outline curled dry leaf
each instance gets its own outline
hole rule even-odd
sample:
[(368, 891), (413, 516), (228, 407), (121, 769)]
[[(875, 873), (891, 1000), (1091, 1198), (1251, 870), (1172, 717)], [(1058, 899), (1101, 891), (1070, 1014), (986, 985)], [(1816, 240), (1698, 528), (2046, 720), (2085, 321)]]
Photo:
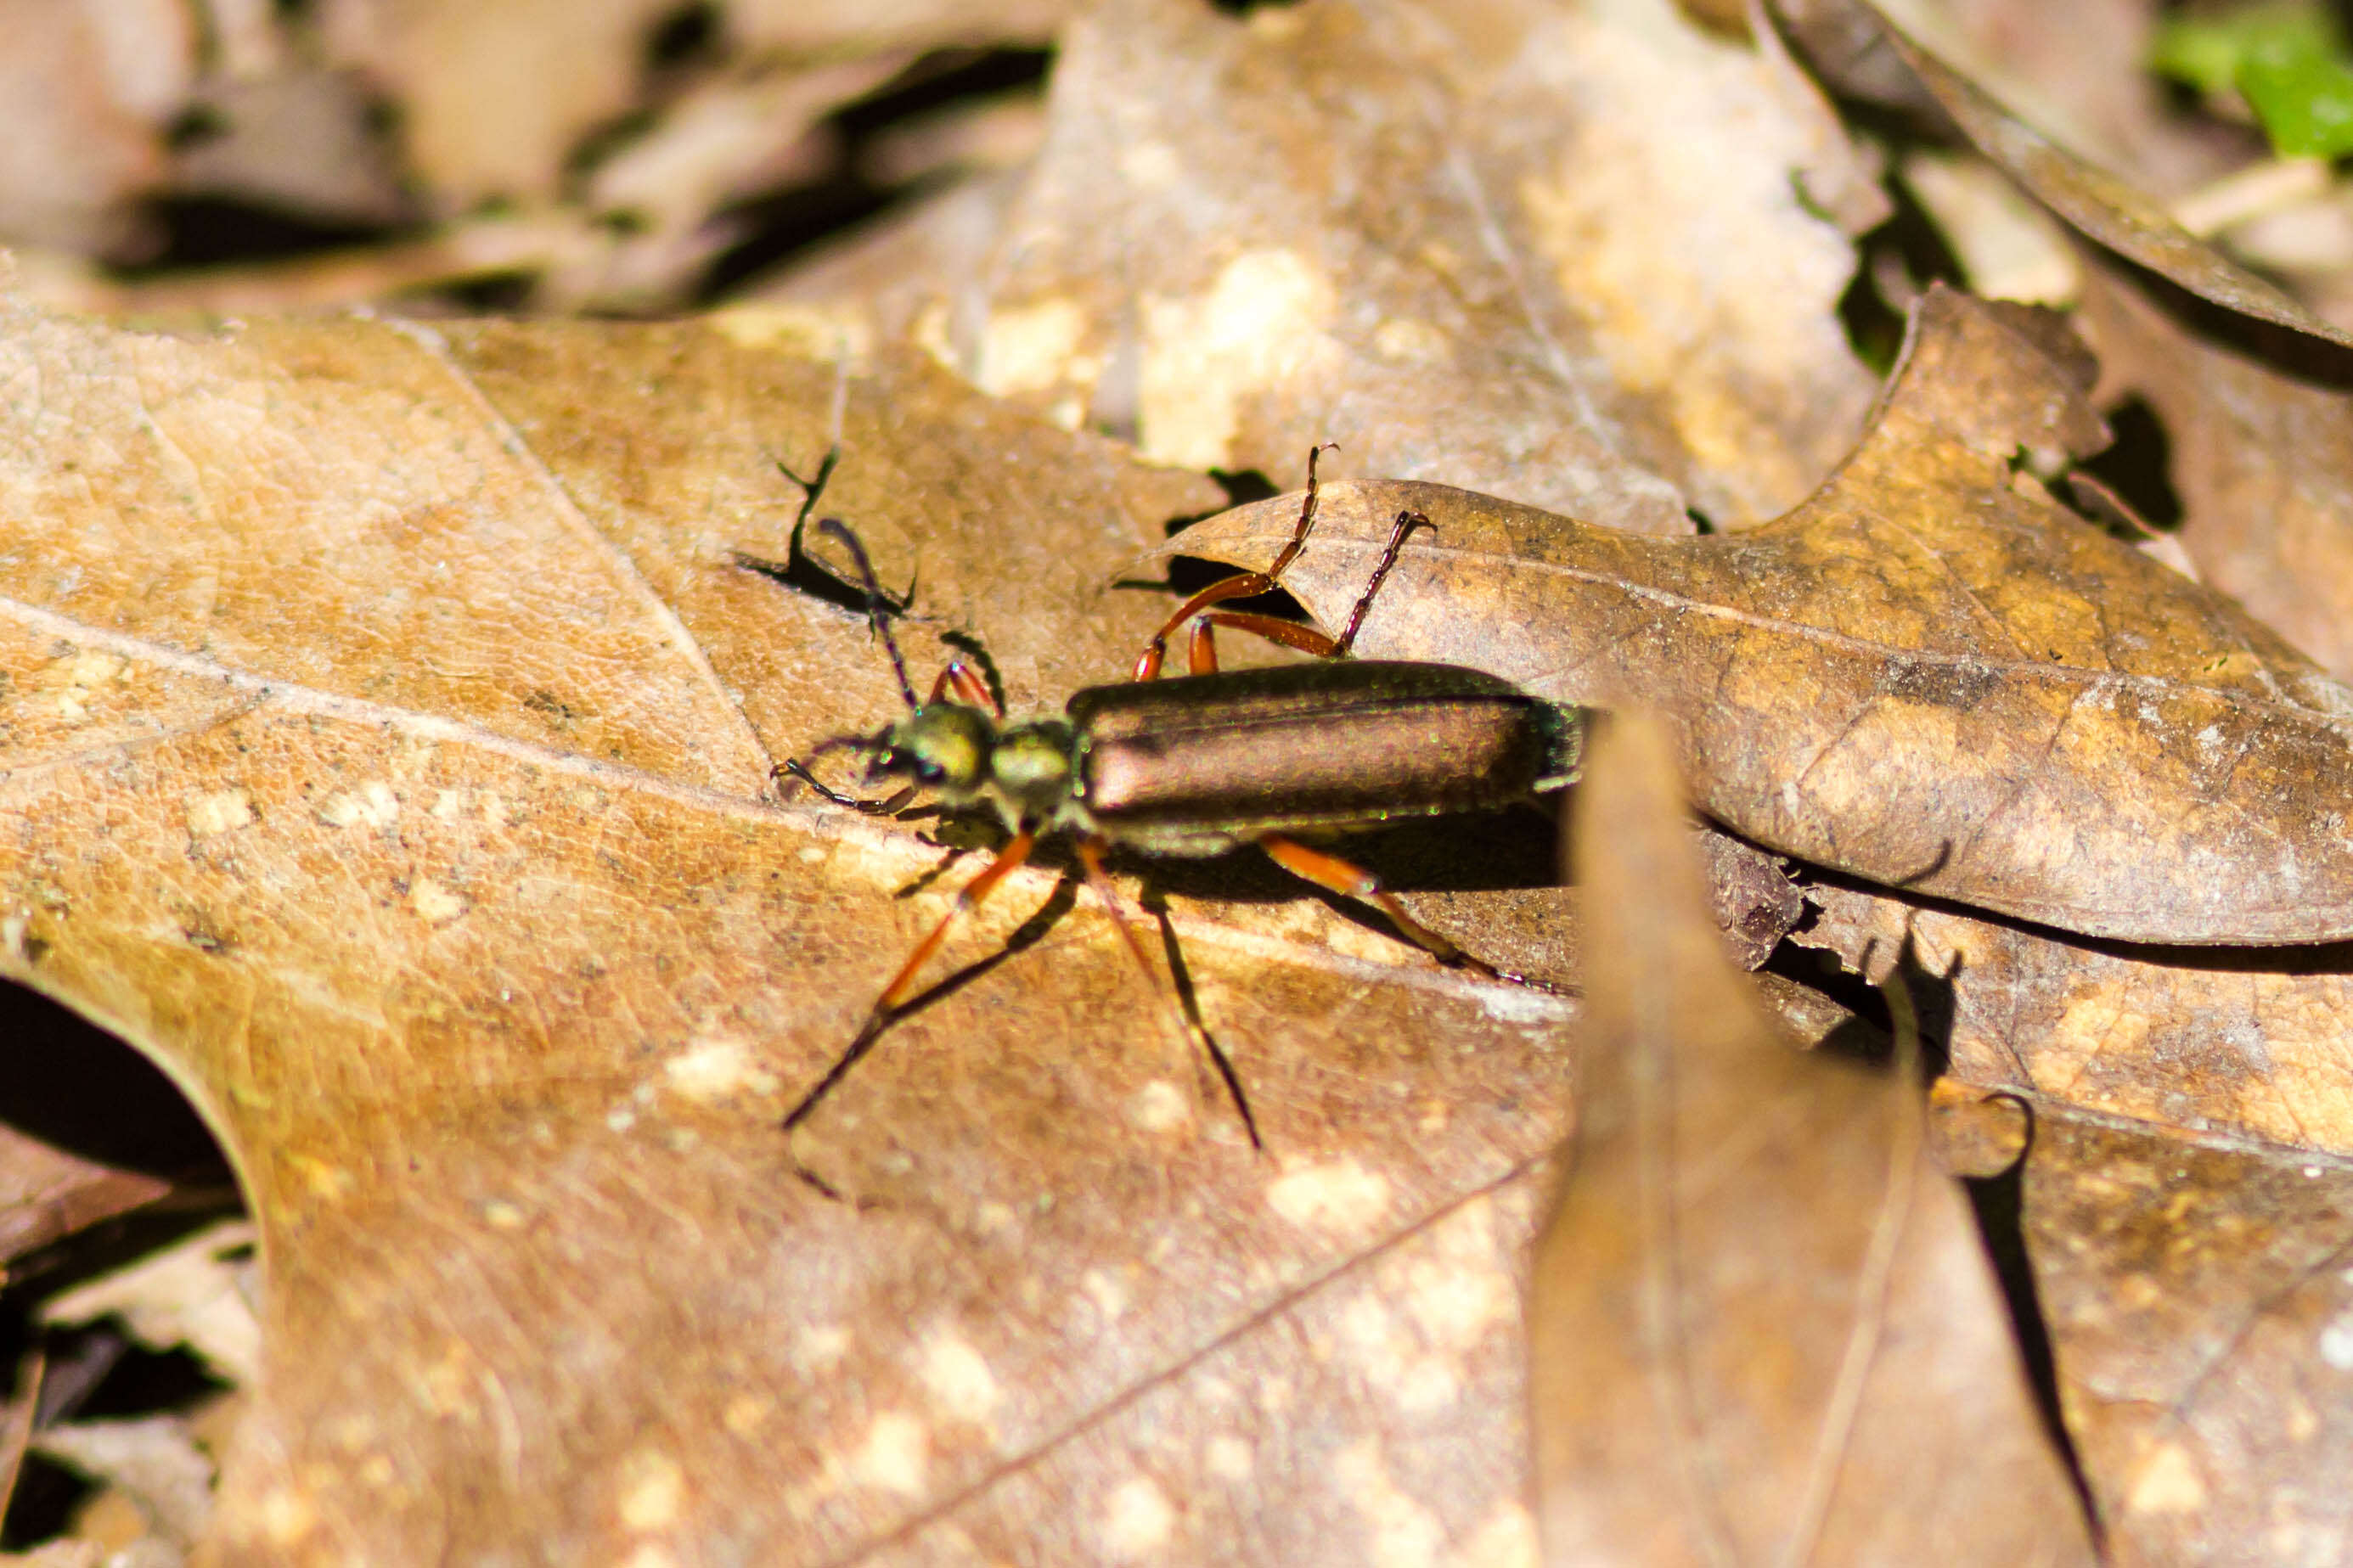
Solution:
[[(894, 712), (892, 679), (860, 616), (735, 566), (735, 552), (782, 560), (797, 497), (769, 460), (812, 469), (837, 428), (846, 453), (825, 505), (859, 523), (891, 587), (916, 586), (901, 637), (923, 677), (949, 633), (982, 635), (1018, 711), (1120, 674), (1168, 601), (1113, 586), (1122, 568), (1219, 491), (995, 406), (913, 355), (851, 380), (748, 339), (754, 322), (426, 329), (353, 320), (174, 333), (121, 331), (12, 308), (0, 321), (0, 969), (116, 1029), (183, 1084), (233, 1156), (263, 1239), (263, 1376), (227, 1461), (210, 1542), (225, 1562), (438, 1562), (460, 1551), (541, 1561), (823, 1561), (951, 1552), (1170, 1556), (1356, 1564), (1413, 1542), (1493, 1561), (1526, 1547), (1517, 1284), (1543, 1158), (1567, 1118), (1559, 1000), (1463, 976), (1276, 883), (1167, 879), (1172, 921), (1200, 1014), (1236, 1060), (1270, 1150), (1252, 1152), (1205, 1068), (1159, 1036), (1156, 1007), (1103, 918), (1049, 867), (1016, 875), (943, 956), (937, 985), (789, 1145), (777, 1126), (973, 864), (907, 824), (764, 799), (771, 759)], [(797, 1157), (865, 1204), (828, 1202), (794, 1174)]]
[(1577, 804), (1588, 947), (1588, 1012), (1580, 1030), (1578, 1131), (1559, 1206), (1539, 1243), (1528, 1315), (1538, 1512), (1548, 1563), (2092, 1563), (2094, 1556), (2080, 1503), (2038, 1415), (1966, 1198), (1928, 1157), (1923, 1099), (1905, 1077), (1797, 1049), (1776, 1030), (1719, 943), (1684, 836), (1671, 734), (1651, 720), (1618, 716), (1600, 733)]
[(1854, 260), (1845, 234), (1805, 208), (1794, 175), (1828, 193), (1860, 183), (1836, 119), (1787, 64), (1699, 32), (1664, 0), (1624, 0), (1577, 10), (1517, 0), (1468, 13), (1430, 4), (1261, 8), (1243, 21), (1188, 0), (1122, 0), (1071, 26), (1057, 67), (1045, 151), (1002, 215), (958, 195), (951, 228), (969, 242), (971, 223), (999, 224), (970, 265), (879, 286), (868, 267), (831, 264), (786, 297), (855, 342), (910, 335), (987, 391), (1075, 424), (1135, 430), (1145, 455), (1183, 465), (1289, 474), (1311, 443), (1376, 438), (1393, 472), (1445, 478), (1646, 532), (1687, 532), (1686, 502), (1733, 526), (1769, 516), (1800, 498), (1852, 440), (1871, 393), (1836, 316)]
[[(1559, 701), (1653, 706), (1678, 728), (1699, 804), (1757, 844), (1893, 884), (2097, 936), (2197, 943), (2321, 941), (2353, 934), (2353, 842), (2343, 834), (2339, 784), (2353, 765), (2353, 697), (2234, 605), (2081, 521), (2016, 468), (2021, 451), (2052, 460), (2095, 447), (2104, 432), (2082, 398), (2082, 372), (2045, 354), (2047, 318), (1934, 289), (1916, 311), (1906, 355), (1862, 444), (1828, 484), (1785, 519), (1736, 536), (1643, 539), (1477, 495), (1410, 482), (1330, 486), (1314, 540), (1284, 583), (1318, 617), (1337, 624), (1400, 509), (1426, 512), (1435, 527), (1414, 536), (1356, 646), (1366, 655), (1472, 663)], [(1195, 525), (1170, 548), (1260, 566), (1288, 535), (1297, 500), (1278, 497)]]

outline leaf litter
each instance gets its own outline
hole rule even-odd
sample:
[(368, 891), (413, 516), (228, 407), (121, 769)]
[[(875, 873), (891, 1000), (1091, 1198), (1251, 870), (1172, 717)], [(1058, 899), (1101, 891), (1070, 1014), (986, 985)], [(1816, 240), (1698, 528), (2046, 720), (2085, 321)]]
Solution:
[[(2334, 876), (2311, 815), (2341, 694), (2264, 626), (2118, 563), (2042, 489), (2102, 439), (2079, 353), (2046, 320), (1930, 294), (1902, 379), (1866, 419), (1829, 301), (1869, 220), (1869, 161), (1771, 52), (1753, 56), (1639, 5), (1578, 20), (1504, 9), (1439, 43), (1428, 16), (1332, 10), (1236, 22), (1138, 4), (1066, 51), (1045, 154), (954, 189), (772, 302), (684, 328), (448, 327), (266, 321), (230, 333), (112, 332), (17, 314), (38, 396), (12, 405), (33, 432), (5, 487), (15, 615), (5, 788), (50, 816), (19, 838), (7, 895), (10, 971), (70, 997), (169, 1064), (238, 1152), (270, 1254), (280, 1369), (232, 1462), (220, 1517), (247, 1556), (445, 1548), (510, 1531), (544, 1551), (1532, 1560), (1535, 1521), (1507, 1479), (1525, 1452), (1516, 1286), (1564, 1123), (1560, 1009), (1418, 968), (1386, 938), (1284, 887), (1155, 876), (1204, 1013), (1293, 1140), (1271, 1170), (1236, 1152), (1198, 1066), (1138, 1023), (1145, 997), (1054, 867), (1020, 878), (803, 1151), (867, 1206), (799, 1206), (768, 1124), (987, 844), (764, 803), (765, 766), (811, 739), (878, 721), (893, 702), (857, 617), (733, 569), (734, 552), (775, 556), (806, 470), (837, 437), (840, 509), (877, 541), (915, 630), (984, 635), (1009, 663), (1017, 708), (1114, 675), (1156, 605), (1103, 591), (1162, 524), (1219, 497), (965, 397), (891, 345), (911, 339), (1012, 404), (1282, 477), (1309, 440), (1374, 434), (1380, 468), (1581, 514), (1686, 527), (1683, 506), (1771, 536), (1867, 479), (1963, 521), (1894, 560), (1977, 603), (1872, 598), (1862, 639), (1917, 660), (1958, 626), (2002, 656), (1990, 692), (1951, 692), (1950, 742), (1921, 746), (1935, 691), (1892, 679), (1840, 688), (1863, 707), (1859, 737), (1793, 807), (1733, 754), (1805, 714), (1767, 702), (1773, 680), (1813, 679), (1753, 649), (1708, 668), (1750, 710), (1694, 745), (1698, 681), (1666, 683), (1717, 831), (1719, 917), (1765, 956), (1794, 912), (1768, 850), (1807, 855), (1813, 937), (1872, 968), (1903, 941), (1951, 987), (1940, 1134), (1979, 1172), (2030, 1142), (2023, 1218), (2058, 1385), (2113, 1552), (2310, 1561), (2339, 1539), (2335, 1190), (2343, 933), (2282, 871)], [(2113, 392), (2162, 405), (2200, 572), (2333, 668), (2327, 327), (1914, 49), (1924, 77), (1969, 134), (2083, 232), (2211, 300), (2307, 335), (2251, 340), (2210, 312), (2099, 321)], [(1345, 374), (1315, 357), (1217, 362), (1212, 334), (1152, 363), (1151, 319), (1212, 323), (1221, 267), (1271, 239), (1372, 305), (1320, 327)], [(2158, 713), (2101, 732), (1987, 813), (1976, 706), (2032, 710), (2028, 648), (2048, 634), (2063, 680), (2146, 682)], [(1713, 213), (1660, 200), (1658, 126), (1572, 87), (1596, 60), (1752, 119), (1714, 155), (1757, 177)], [(1516, 967), (1574, 973), (1559, 889), (1422, 874), (1414, 907)], [(1385, 616), (1390, 635), (1521, 657), (1492, 585)], [(1672, 618), (1607, 622), (1620, 650), (1536, 672), (1561, 691), (1638, 663)], [(1551, 181), (1492, 105), (1607, 152)], [(1425, 289), (1433, 258), (1395, 235), (1446, 236), (1482, 212), (1503, 240)], [(1134, 179), (1105, 190), (1103, 148), (1187, 150), (1171, 192)], [(2182, 761), (2182, 712), (2238, 715), (2226, 767)], [(1767, 978), (1764, 992), (1803, 1037), (1837, 1026), (1820, 995)], [(2213, 851), (2187, 901), (2158, 877), (2177, 833)], [(1772, 298), (1718, 288), (1776, 235)], [(1890, 573), (1869, 522), (1816, 558)], [(1608, 310), (1610, 258), (1673, 255)], [(1315, 1476), (1272, 1521), (1258, 1478)], [(2069, 814), (2089, 803), (2123, 819), (2086, 849)], [(577, 1465), (551, 1461), (544, 1433), (586, 1433)], [(1454, 322), (1449, 363), (1398, 358)]]
[(818, 342), (913, 340), (987, 391), (1062, 422), (1132, 431), (1147, 458), (1287, 477), (1311, 444), (1377, 438), (1391, 473), (1447, 480), (1645, 532), (1688, 532), (1687, 506), (1731, 526), (1772, 515), (1804, 494), (1851, 441), (1871, 392), (1835, 316), (1852, 256), (1845, 232), (1809, 209), (1790, 174), (1827, 198), (1870, 182), (1826, 104), (1787, 64), (1713, 37), (1659, 0), (1625, 0), (1576, 13), (1518, 0), (1466, 16), (1425, 5), (1261, 7), (1241, 21), (1185, 0), (1124, 0), (1076, 22), (1065, 37), (1049, 109), (1053, 133), (1017, 187), (955, 212), (961, 261), (908, 279), (905, 252), (833, 264), (773, 290)]

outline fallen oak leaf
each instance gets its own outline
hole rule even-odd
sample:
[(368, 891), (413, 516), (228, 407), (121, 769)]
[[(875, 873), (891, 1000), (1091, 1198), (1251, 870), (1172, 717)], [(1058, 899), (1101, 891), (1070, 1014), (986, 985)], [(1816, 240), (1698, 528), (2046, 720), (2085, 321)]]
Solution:
[(2313, 342), (2293, 361), (2263, 352), (2267, 345), (2230, 340), (2110, 268), (2091, 268), (2081, 319), (2099, 351), (2107, 393), (2139, 395), (2163, 422), (2168, 446), (2168, 475), (2182, 506), (2178, 540), (2202, 580), (2231, 595), (2341, 679), (2353, 672), (2353, 363), (2333, 343)]
[(2342, 1048), (2353, 1018), (2353, 949), (2190, 950), (2090, 944), (1870, 889), (1819, 883), (1807, 890), (1820, 914), (1794, 940), (1835, 952), (1860, 973), (1881, 975), (1906, 952), (1915, 973), (1943, 976), (1951, 1084), (1995, 1093), (2028, 1110), (2034, 1128), (2016, 1200), (2068, 1425), (2115, 1555), (2124, 1561), (2296, 1563), (2327, 1556), (2348, 1524), (2340, 1487), (2353, 1436), (2334, 1392), (2353, 1363), (2353, 1284), (2346, 1278), (2353, 1187), (2353, 1100)]
[[(904, 357), (849, 379), (836, 423), (837, 368), (766, 350), (742, 319), (664, 327), (263, 322), (188, 334), (128, 331), (12, 309), (0, 333), (0, 531), (13, 565), (0, 612), (0, 967), (131, 1039), (184, 1085), (234, 1160), (263, 1240), (264, 1373), (227, 1463), (210, 1547), (236, 1562), (434, 1561), (463, 1550), (590, 1562), (642, 1552), (832, 1561), (937, 1531), (1050, 1516), (1097, 1553), (1255, 1513), (1252, 1451), (1300, 1477), (1288, 1561), (1357, 1562), (1409, 1500), (1450, 1541), (1509, 1541), (1522, 1528), (1512, 1276), (1533, 1205), (1516, 1197), (1566, 1117), (1555, 998), (1434, 972), (1424, 958), (1295, 902), (1172, 916), (1202, 1012), (1238, 1059), (1274, 1152), (1261, 1161), (1138, 1025), (1149, 1000), (1100, 915), (1038, 921), (1032, 946), (944, 988), (829, 1102), (805, 1151), (876, 1206), (829, 1204), (799, 1182), (777, 1118), (849, 1038), (877, 987), (957, 885), (913, 826), (762, 799), (772, 756), (892, 712), (898, 698), (859, 617), (735, 567), (734, 552), (778, 559), (797, 499), (772, 472), (845, 445), (828, 503), (859, 521), (894, 584), (921, 566), (914, 633), (985, 628), (1017, 709), (1117, 673), (1166, 605), (1105, 586), (1173, 514), (1199, 510), (1215, 488), (1012, 415)], [(1019, 876), (947, 958), (965, 963), (1056, 901), (1057, 876)], [(1492, 1311), (1424, 1333), (1419, 1308), (1379, 1310), (1398, 1279), (1442, 1307), (1482, 1258)], [(1332, 1358), (1303, 1373), (1299, 1336), (1313, 1329)]]
[(2335, 944), (2287, 949), (2171, 949), (2056, 940), (2049, 933), (1950, 908), (1920, 905), (1881, 890), (1817, 881), (1805, 895), (1819, 911), (1793, 940), (1837, 954), (1848, 968), (1877, 980), (1908, 942), (1919, 963), (1951, 984), (1950, 1071), (1957, 1079), (1987, 1090), (2012, 1092), (2186, 1132), (2254, 1140), (2288, 1149), (2353, 1154), (2353, 1089), (2345, 1072), (2343, 1044), (2353, 1026), (2353, 948)]
[(2083, 1563), (2096, 1557), (2067, 1468), (2042, 1425), (1966, 1198), (1929, 1159), (1925, 1102), (1905, 1071), (1872, 1071), (1784, 1038), (1720, 945), (1686, 839), (1671, 732), (1645, 716), (1614, 715), (1599, 728), (1576, 805), (1579, 884), (1587, 899), (1588, 1011), (1580, 1027), (1579, 1123), (1556, 1209), (1539, 1243), (1529, 1310), (1538, 1508), (1547, 1563)]
[[(1399, 510), (1428, 514), (1356, 645), (1366, 656), (1470, 663), (1559, 702), (1651, 705), (1677, 726), (1698, 803), (1714, 818), (1763, 847), (1900, 887), (2096, 936), (2189, 943), (2319, 942), (2353, 935), (2353, 845), (2336, 830), (2335, 783), (2353, 765), (2353, 697), (2237, 606), (2081, 521), (2014, 468), (2021, 451), (2079, 456), (2105, 438), (2073, 368), (2041, 347), (2047, 319), (1938, 289), (1925, 297), (1870, 434), (1823, 489), (1783, 520), (1736, 535), (1672, 540), (1634, 537), (1471, 493), (1406, 482), (1329, 486), (1314, 541), (1283, 581), (1313, 615), (1335, 625)], [(1271, 560), (1297, 500), (1279, 497), (1197, 524), (1166, 548), (1255, 567)]]

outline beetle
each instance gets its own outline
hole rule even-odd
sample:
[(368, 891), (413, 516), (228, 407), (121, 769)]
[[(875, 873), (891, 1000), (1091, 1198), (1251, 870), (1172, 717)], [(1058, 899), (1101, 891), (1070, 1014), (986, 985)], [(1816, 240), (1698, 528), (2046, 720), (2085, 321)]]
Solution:
[[(1082, 689), (1057, 715), (1010, 721), (961, 651), (940, 671), (927, 700), (918, 700), (888, 623), (887, 602), (860, 541), (835, 518), (818, 526), (847, 547), (865, 584), (870, 622), (886, 647), (907, 713), (871, 734), (839, 736), (776, 767), (776, 777), (807, 783), (831, 803), (874, 814), (895, 812), (925, 789), (947, 807), (992, 807), (1010, 837), (886, 984), (852, 1044), (784, 1119), (786, 1131), (799, 1126), (887, 1029), (955, 921), (1028, 859), (1039, 836), (1068, 833), (1086, 879), (1153, 986), (1160, 984), (1103, 868), (1113, 846), (1156, 857), (1208, 857), (1251, 845), (1307, 882), (1377, 907), (1401, 934), (1447, 964), (1515, 981), (1414, 920), (1372, 872), (1305, 840), (1419, 817), (1503, 806), (1575, 782), (1582, 714), (1535, 698), (1506, 680), (1461, 666), (1345, 658), (1412, 531), (1433, 526), (1423, 513), (1403, 511), (1341, 636), (1221, 604), (1270, 592), (1306, 544), (1316, 517), (1318, 447), (1310, 451), (1307, 489), (1293, 535), (1268, 569), (1226, 577), (1187, 598), (1151, 638), (1127, 682)], [(1218, 669), (1214, 631), (1223, 626), (1320, 656), (1318, 662), (1238, 671)], [(867, 783), (906, 781), (884, 799), (861, 800), (822, 783), (809, 765), (824, 753), (863, 753)], [(1212, 1058), (1257, 1147), (1259, 1132), (1230, 1063), (1180, 1006), (1182, 1025)], [(1188, 675), (1161, 678), (1169, 638), (1189, 626)]]

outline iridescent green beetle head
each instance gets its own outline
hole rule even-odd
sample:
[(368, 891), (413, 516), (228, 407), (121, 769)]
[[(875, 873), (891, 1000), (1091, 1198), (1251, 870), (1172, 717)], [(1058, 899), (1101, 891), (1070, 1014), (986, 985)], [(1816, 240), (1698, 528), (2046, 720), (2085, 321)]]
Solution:
[(972, 798), (989, 778), (991, 756), (997, 741), (997, 729), (987, 714), (955, 702), (936, 702), (918, 707), (905, 718), (855, 743), (856, 748), (870, 752), (866, 773), (870, 783), (895, 777), (934, 790), (952, 801)]

